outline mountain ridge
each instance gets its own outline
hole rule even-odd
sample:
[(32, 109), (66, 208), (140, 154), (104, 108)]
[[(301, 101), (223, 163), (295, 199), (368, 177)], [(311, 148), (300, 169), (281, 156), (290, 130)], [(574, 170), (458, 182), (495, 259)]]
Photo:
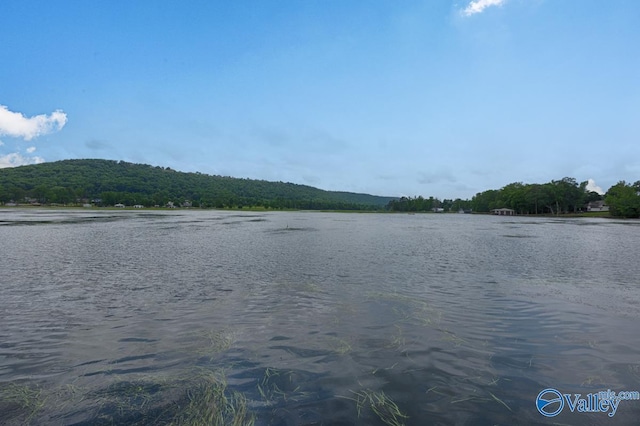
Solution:
[(70, 159), (31, 165), (0, 169), (0, 202), (16, 201), (25, 199), (41, 203), (71, 204), (92, 201), (100, 205), (114, 205), (120, 203), (128, 205), (163, 206), (170, 202), (179, 205), (187, 202), (193, 206), (225, 208), (259, 207), (272, 208), (316, 209), (372, 210), (384, 208), (389, 202), (398, 198), (343, 191), (328, 191), (310, 186), (287, 182), (279, 182), (205, 174), (198, 172), (182, 172), (165, 167), (114, 160), (96, 159)]

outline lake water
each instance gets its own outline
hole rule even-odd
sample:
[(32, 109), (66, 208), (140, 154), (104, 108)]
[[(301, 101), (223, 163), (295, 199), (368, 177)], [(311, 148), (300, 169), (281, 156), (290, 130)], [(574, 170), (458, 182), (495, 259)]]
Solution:
[(256, 425), (383, 424), (638, 424), (640, 401), (622, 401), (612, 419), (605, 413), (572, 413), (567, 405), (557, 417), (546, 418), (536, 410), (536, 397), (545, 387), (584, 396), (595, 391), (640, 391), (640, 222), (599, 219), (564, 219), (442, 214), (363, 214), (300, 212), (142, 211), (0, 209), (0, 424), (205, 424), (203, 417), (214, 404), (225, 409), (209, 416), (253, 416)]

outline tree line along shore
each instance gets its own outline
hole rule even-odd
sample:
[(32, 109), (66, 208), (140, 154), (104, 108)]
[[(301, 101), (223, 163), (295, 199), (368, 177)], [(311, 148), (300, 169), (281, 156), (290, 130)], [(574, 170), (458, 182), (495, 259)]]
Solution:
[(10, 168), (0, 169), (0, 205), (33, 205), (162, 208), (196, 207), (201, 208), (327, 210), (348, 211), (443, 212), (489, 213), (501, 209), (520, 215), (573, 215), (583, 213), (599, 213), (616, 217), (640, 218), (640, 180), (632, 184), (622, 181), (613, 186), (603, 195), (587, 190), (587, 182), (578, 183), (574, 178), (567, 177), (542, 184), (511, 183), (500, 189), (492, 189), (478, 193), (470, 199), (441, 199), (434, 197), (387, 197), (347, 192), (327, 191), (305, 185), (181, 172), (163, 167), (109, 160), (89, 159), (85, 160), (67, 160)]

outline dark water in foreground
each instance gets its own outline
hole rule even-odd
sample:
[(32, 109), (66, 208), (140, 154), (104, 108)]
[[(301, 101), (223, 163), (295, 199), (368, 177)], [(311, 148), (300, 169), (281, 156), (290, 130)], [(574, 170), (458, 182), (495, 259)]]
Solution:
[(0, 209), (0, 424), (128, 424), (197, 423), (198, 400), (215, 388), (220, 399), (245, 407), (258, 425), (374, 424), (638, 424), (640, 401), (622, 401), (613, 419), (602, 413), (571, 413), (566, 406), (559, 416), (547, 419), (536, 410), (535, 399), (541, 390), (551, 387), (567, 393), (640, 390), (640, 261), (640, 222), (595, 219), (512, 218), (464, 215), (379, 215), (375, 214), (92, 211), (72, 211)]

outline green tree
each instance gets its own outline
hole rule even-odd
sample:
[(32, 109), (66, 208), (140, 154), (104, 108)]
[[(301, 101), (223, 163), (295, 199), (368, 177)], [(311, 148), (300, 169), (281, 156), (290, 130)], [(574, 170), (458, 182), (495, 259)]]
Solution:
[(609, 206), (611, 214), (614, 216), (630, 218), (636, 218), (640, 217), (640, 180), (632, 185), (628, 184), (624, 181), (620, 181), (609, 189), (605, 197), (605, 203)]
[(488, 212), (495, 208), (498, 201), (498, 196), (500, 195), (500, 191), (496, 190), (488, 190), (480, 193), (478, 193), (474, 196), (471, 201), (471, 208), (476, 212)]

